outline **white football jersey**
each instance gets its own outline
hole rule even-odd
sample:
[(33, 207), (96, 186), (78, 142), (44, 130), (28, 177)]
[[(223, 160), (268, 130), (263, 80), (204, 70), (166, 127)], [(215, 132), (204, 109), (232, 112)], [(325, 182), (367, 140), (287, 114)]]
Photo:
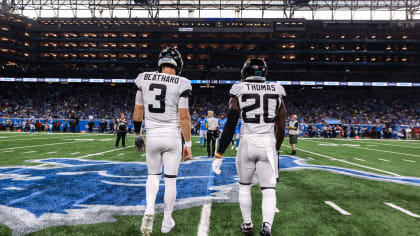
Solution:
[(275, 117), (282, 102), (282, 97), (286, 95), (284, 88), (279, 84), (255, 82), (241, 82), (233, 85), (230, 91), (231, 96), (234, 96), (238, 99), (240, 107), (240, 117), (242, 121), (241, 131), (241, 135), (254, 134), (274, 134)]
[(138, 88), (142, 93), (143, 103), (145, 111), (145, 121), (147, 121), (145, 126), (147, 135), (150, 136), (162, 136), (181, 137), (180, 121), (179, 120), (178, 108), (180, 97), (190, 95), (192, 90), (191, 83), (188, 79), (180, 76), (156, 72), (146, 72), (139, 74), (135, 82)]

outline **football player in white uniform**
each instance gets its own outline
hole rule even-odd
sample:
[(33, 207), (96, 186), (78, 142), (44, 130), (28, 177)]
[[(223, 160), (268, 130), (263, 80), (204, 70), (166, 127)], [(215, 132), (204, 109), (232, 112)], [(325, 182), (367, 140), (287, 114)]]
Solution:
[(180, 54), (176, 49), (170, 48), (165, 48), (160, 52), (158, 64), (159, 72), (145, 72), (140, 74), (137, 78), (135, 82), (138, 88), (134, 112), (135, 142), (136, 148), (140, 151), (144, 151), (144, 141), (140, 133), (143, 117), (147, 120), (146, 127), (146, 159), (148, 171), (148, 176), (146, 184), (146, 209), (142, 220), (141, 231), (143, 235), (150, 235), (152, 231), (156, 197), (158, 192), (162, 169), (162, 163), (164, 166), (164, 180), (165, 184), (164, 203), (164, 218), (162, 223), (161, 232), (168, 233), (175, 226), (175, 222), (172, 217), (172, 213), (176, 197), (176, 178), (181, 157), (182, 141), (181, 132), (185, 140), (183, 155), (184, 160), (188, 160), (191, 156), (191, 123), (189, 111), (188, 98), (191, 94), (192, 88), (189, 80), (180, 76), (183, 66), (183, 62)]
[(285, 111), (285, 106), (283, 102), (282, 97), (286, 95), (283, 87), (278, 84), (265, 83), (267, 72), (267, 67), (264, 59), (254, 58), (246, 61), (241, 71), (242, 79), (240, 83), (233, 85), (230, 91), (230, 96), (228, 118), (224, 131), (221, 138), (221, 142), (212, 165), (213, 171), (217, 174), (221, 173), (222, 156), (233, 136), (238, 119), (241, 118), (242, 122), (241, 131), (241, 140), (237, 154), (236, 161), (236, 165), (239, 178), (239, 200), (243, 221), (241, 225), (241, 230), (247, 235), (252, 235), (253, 227), (251, 216), (251, 209), (252, 205), (251, 196), (251, 186), (255, 171), (259, 178), (259, 182), (263, 197), (262, 204), (262, 210), (263, 220), (260, 235), (270, 235), (276, 208), (276, 195), (275, 191), (278, 175), (278, 152), (283, 141), (285, 133), (285, 124), (286, 120)]

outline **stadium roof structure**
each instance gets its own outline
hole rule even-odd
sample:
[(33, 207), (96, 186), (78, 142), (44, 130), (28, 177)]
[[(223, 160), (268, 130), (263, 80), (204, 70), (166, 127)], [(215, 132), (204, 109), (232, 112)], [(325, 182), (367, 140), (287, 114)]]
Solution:
[(420, 19), (420, 0), (386, 0), (382, 1), (376, 0), (305, 0), (2, 0), (2, 11), (34, 18), (47, 17), (73, 17), (138, 18), (148, 17), (153, 18), (257, 18), (294, 18), (340, 20), (403, 20)]

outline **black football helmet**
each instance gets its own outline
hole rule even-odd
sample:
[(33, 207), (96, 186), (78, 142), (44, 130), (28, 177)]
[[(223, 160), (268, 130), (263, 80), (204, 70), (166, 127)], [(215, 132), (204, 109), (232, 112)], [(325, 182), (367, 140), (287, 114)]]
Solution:
[(158, 71), (161, 72), (162, 70), (162, 66), (165, 65), (169, 65), (175, 68), (177, 76), (178, 75), (180, 75), (182, 71), (183, 67), (183, 62), (182, 57), (178, 50), (174, 48), (169, 47), (165, 47), (167, 48), (162, 49), (159, 55), (158, 66)]
[(250, 58), (245, 62), (241, 71), (242, 80), (247, 81), (265, 81), (268, 72), (267, 65), (264, 59), (258, 58)]

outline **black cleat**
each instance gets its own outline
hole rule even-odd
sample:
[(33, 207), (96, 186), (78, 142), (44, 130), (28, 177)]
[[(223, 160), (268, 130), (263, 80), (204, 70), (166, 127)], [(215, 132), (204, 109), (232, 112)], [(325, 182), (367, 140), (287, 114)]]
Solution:
[(269, 226), (270, 224), (266, 222), (264, 222), (260, 231), (260, 236), (272, 236), (271, 232), (271, 228)]
[(292, 150), (291, 154), (289, 155), (296, 155), (296, 150)]
[(253, 234), (253, 225), (250, 223), (242, 223), (240, 226), (241, 230), (244, 234), (244, 235), (248, 236), (252, 236)]

